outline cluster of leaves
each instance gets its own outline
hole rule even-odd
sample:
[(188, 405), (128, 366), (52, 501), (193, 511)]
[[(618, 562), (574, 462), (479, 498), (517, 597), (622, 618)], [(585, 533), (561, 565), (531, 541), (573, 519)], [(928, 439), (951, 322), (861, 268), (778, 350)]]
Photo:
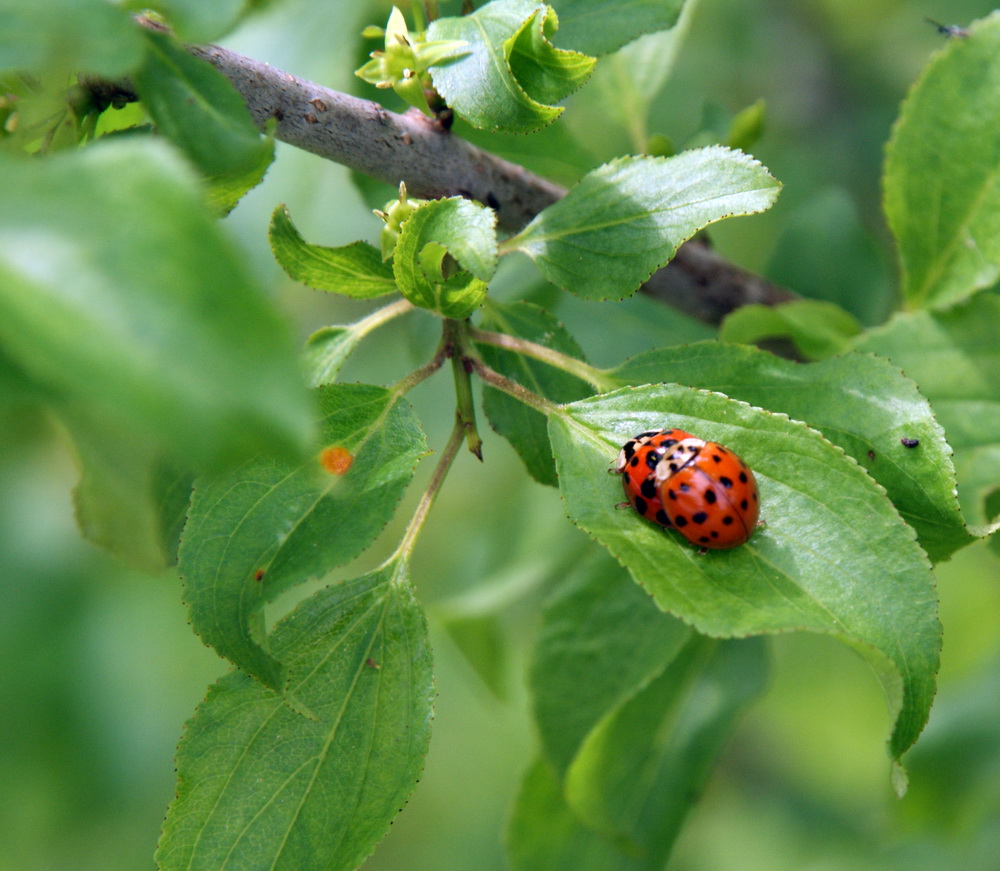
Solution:
[[(370, 853), (417, 782), (426, 752), (434, 691), (426, 621), (409, 580), (409, 553), (463, 435), (477, 447), (469, 376), (483, 378), (485, 413), (539, 483), (560, 488), (569, 518), (602, 547), (566, 574), (544, 611), (530, 678), (542, 747), (517, 799), (508, 838), (513, 868), (661, 868), (686, 812), (737, 718), (764, 687), (769, 662), (760, 636), (795, 629), (831, 634), (857, 650), (873, 666), (893, 719), (888, 748), (898, 791), (906, 786), (899, 759), (918, 740), (933, 699), (940, 644), (932, 566), (992, 530), (990, 499), (1000, 485), (1000, 362), (994, 338), (1000, 321), (1000, 253), (990, 231), (1000, 212), (992, 182), (997, 158), (981, 119), (1000, 114), (1000, 17), (985, 19), (935, 57), (904, 106), (889, 146), (885, 177), (886, 212), (901, 254), (905, 311), (867, 332), (836, 305), (803, 300), (771, 311), (748, 306), (726, 320), (721, 341), (655, 349), (611, 368), (595, 368), (556, 318), (529, 302), (497, 303), (488, 294), (501, 257), (521, 252), (553, 286), (595, 303), (628, 297), (693, 234), (716, 221), (768, 209), (781, 187), (755, 159), (716, 144), (668, 157), (628, 156), (598, 166), (517, 234), (499, 239), (492, 209), (460, 198), (388, 203), (383, 250), (361, 242), (330, 248), (306, 242), (282, 205), (271, 218), (270, 245), (282, 268), (303, 284), (360, 299), (401, 296), (357, 323), (323, 327), (306, 343), (307, 391), (285, 328), (210, 216), (228, 210), (262, 175), (274, 154), (228, 83), (176, 40), (210, 38), (233, 23), (244, 4), (159, 3), (178, 35), (132, 26), (123, 10), (97, 1), (54, 6), (103, 8), (78, 32), (66, 67), (112, 78), (130, 73), (151, 121), (171, 145), (134, 136), (29, 162), (14, 150), (55, 151), (61, 140), (28, 104), (3, 156), (0, 222), (0, 388), (52, 407), (76, 443), (84, 470), (76, 496), (81, 529), (92, 539), (145, 567), (178, 563), (192, 627), (237, 668), (209, 689), (178, 750), (179, 785), (157, 854), (160, 868), (355, 868)], [(647, 3), (626, 17), (609, 0), (494, 0), (467, 16), (441, 18), (412, 34), (395, 11), (385, 31), (386, 52), (362, 70), (419, 104), (429, 83), (466, 122), (487, 131), (527, 132), (550, 123), (602, 54), (647, 102), (663, 79), (648, 74), (631, 39), (676, 24), (682, 3)], [(606, 471), (627, 437), (671, 425), (732, 446), (757, 473), (767, 526), (739, 549), (705, 555), (617, 506), (621, 484)], [(288, 588), (344, 565), (373, 544), (429, 447), (405, 394), (451, 359), (460, 422), (400, 546), (378, 569), (320, 591), (269, 632), (263, 607)], [(443, 338), (432, 360), (393, 386), (338, 384), (339, 369), (362, 340), (387, 321), (419, 310), (441, 320)], [(19, 42), (0, 42), (0, 70), (54, 68)], [(790, 338), (811, 364), (792, 363), (743, 343), (774, 336)], [(99, 106), (72, 116), (72, 141), (94, 136)], [(757, 109), (728, 125), (729, 143), (744, 141), (760, 115)], [(17, 12), (30, 27), (33, 5)]]

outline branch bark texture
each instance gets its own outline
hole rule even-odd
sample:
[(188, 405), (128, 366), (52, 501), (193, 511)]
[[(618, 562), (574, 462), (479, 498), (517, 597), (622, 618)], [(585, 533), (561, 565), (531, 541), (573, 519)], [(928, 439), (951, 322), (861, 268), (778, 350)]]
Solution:
[[(213, 46), (189, 46), (191, 53), (206, 60), (227, 77), (243, 97), (256, 123), (262, 128), (274, 117), (277, 139), (393, 185), (404, 180), (411, 195), (428, 198), (462, 195), (495, 208), (501, 228), (516, 232), (543, 209), (563, 196), (566, 189), (477, 147), (450, 133), (438, 122), (413, 109), (405, 114), (393, 113), (373, 102), (337, 92), (224, 48)], [(797, 298), (793, 294), (737, 266), (697, 241), (683, 244), (672, 261), (648, 280), (643, 291), (702, 321), (717, 325), (730, 311), (750, 303), (774, 305)]]

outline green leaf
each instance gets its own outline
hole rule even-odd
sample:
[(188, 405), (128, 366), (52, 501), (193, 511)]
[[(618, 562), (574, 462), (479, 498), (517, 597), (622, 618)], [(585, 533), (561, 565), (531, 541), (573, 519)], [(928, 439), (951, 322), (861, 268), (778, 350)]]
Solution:
[(250, 274), (242, 257), (208, 214), (191, 173), (164, 147), (151, 142), (118, 141), (32, 163), (0, 159), (0, 314), (0, 346), (30, 377), (64, 401), (87, 409), (107, 430), (180, 468), (199, 470), (230, 468), (261, 450), (300, 456), (312, 437), (312, 413), (288, 330)]
[(360, 241), (341, 247), (327, 247), (309, 244), (302, 237), (292, 222), (287, 207), (279, 205), (272, 215), (269, 233), (271, 248), (276, 260), (291, 278), (319, 290), (336, 292), (354, 298), (362, 299), (378, 297), (395, 291), (396, 287), (391, 266), (383, 262), (380, 252), (370, 244)]
[(544, 760), (539, 759), (531, 766), (526, 774), (509, 821), (507, 835), (508, 858), (512, 871), (646, 871), (645, 864), (626, 849), (584, 825), (567, 804), (557, 775)]
[(81, 468), (81, 477), (73, 495), (78, 525), (87, 539), (103, 547), (130, 565), (148, 572), (160, 571), (176, 562), (178, 542), (191, 494), (193, 475), (175, 471), (151, 454), (145, 447), (106, 429), (99, 421), (89, 418), (85, 411), (70, 412), (65, 406), (58, 409), (73, 434)]
[(539, 11), (524, 21), (520, 28), (505, 45), (505, 54), (514, 77), (534, 99), (546, 104), (553, 104), (562, 100), (578, 89), (589, 78), (597, 60), (579, 52), (556, 49), (551, 42), (559, 26), (556, 14), (549, 7), (544, 11)]
[(290, 692), (305, 702), (315, 719), (296, 714), (277, 693), (235, 670), (214, 685), (188, 726), (177, 753), (178, 791), (168, 813), (156, 858), (161, 871), (217, 871), (222, 868), (267, 868), (281, 871), (354, 871), (382, 837), (419, 779), (428, 745), (434, 693), (426, 620), (412, 593), (404, 563), (391, 563), (370, 574), (325, 589), (298, 608), (272, 635), (275, 654), (288, 664)]
[(307, 340), (304, 350), (304, 356), (310, 376), (310, 385), (316, 387), (335, 382), (341, 368), (364, 336), (351, 326), (328, 326), (315, 331)]
[[(900, 514), (917, 532), (921, 544), (936, 563), (972, 541), (955, 497), (955, 478), (950, 448), (929, 404), (913, 382), (886, 360), (857, 353), (805, 366), (755, 349), (706, 341), (691, 346), (660, 349), (641, 354), (609, 373), (621, 383), (633, 385), (682, 380), (688, 385), (710, 389), (810, 424), (861, 464), (884, 487)], [(899, 441), (911, 436), (920, 439), (922, 451), (906, 450)]]
[(821, 359), (849, 350), (851, 339), (861, 332), (861, 326), (853, 316), (836, 304), (817, 300), (798, 300), (776, 306), (748, 305), (736, 309), (724, 320), (718, 337), (724, 342), (753, 344), (763, 339), (780, 338), (790, 339), (804, 356), (811, 359)]
[(566, 775), (565, 790), (568, 803), (593, 829), (619, 837), (651, 871), (662, 870), (684, 820), (712, 771), (714, 764), (744, 709), (764, 692), (768, 673), (767, 651), (762, 639), (719, 641), (695, 635), (656, 679), (608, 716), (590, 734)]
[[(927, 559), (880, 487), (857, 464), (807, 426), (715, 394), (670, 384), (620, 390), (567, 406), (550, 418), (550, 433), (566, 509), (570, 519), (604, 545), (652, 595), (659, 606), (708, 635), (724, 637), (802, 630), (831, 634), (856, 648), (867, 659), (881, 682), (894, 724), (888, 750), (895, 761), (914, 743), (925, 723), (933, 696), (940, 649), (935, 590)], [(623, 442), (638, 432), (660, 428), (666, 423), (732, 447), (755, 470), (761, 495), (761, 515), (766, 524), (748, 543), (734, 549), (699, 555), (697, 549), (630, 512), (614, 510), (621, 497), (621, 483), (606, 473)], [(894, 779), (901, 789), (900, 769), (894, 768)]]
[(754, 146), (763, 134), (766, 114), (766, 103), (762, 98), (758, 100), (741, 110), (735, 115), (730, 125), (726, 142), (729, 147), (740, 150), (747, 151)]
[(721, 147), (711, 147), (667, 158), (627, 157), (612, 161), (587, 174), (566, 196), (540, 213), (524, 230), (504, 243), (504, 250), (520, 250), (531, 257), (547, 280), (586, 299), (608, 299), (629, 296), (656, 270), (669, 261), (680, 244), (702, 228), (723, 218), (763, 211), (775, 201), (781, 186), (760, 163), (744, 154)]
[(1000, 185), (996, 182), (1000, 163), (1000, 142), (994, 133), (1000, 124), (1000, 15), (994, 14), (970, 28), (969, 38), (951, 39), (943, 50), (933, 59), (907, 97), (887, 148), (884, 178), (885, 212), (897, 241), (903, 277), (903, 291), (908, 307), (943, 307), (961, 300), (977, 290), (995, 284), (1000, 276)]
[(681, 12), (685, 0), (633, 0), (626, 5), (617, 0), (552, 0), (551, 4), (559, 14), (561, 36), (566, 43), (581, 51), (597, 55), (608, 54), (641, 36), (673, 27)]
[(562, 777), (588, 734), (608, 712), (614, 710), (663, 671), (692, 635), (689, 627), (659, 610), (646, 592), (639, 588), (616, 562), (606, 556), (593, 560), (558, 589), (545, 606), (530, 669), (530, 684), (536, 721), (545, 758)]
[(820, 190), (786, 216), (785, 226), (777, 240), (764, 274), (776, 283), (814, 299), (823, 299), (837, 304), (868, 325), (883, 323), (889, 315), (895, 295), (894, 280), (890, 280), (888, 265), (870, 229), (866, 227), (849, 192), (838, 186)]
[[(612, 54), (602, 57), (587, 87), (574, 98), (573, 110), (566, 120), (580, 138), (592, 147), (599, 147), (607, 159), (625, 153), (653, 153), (648, 129), (651, 106), (670, 75), (687, 34), (693, 10), (699, 0), (687, 0), (683, 14), (675, 27), (640, 37)], [(591, 134), (594, 129), (602, 130), (598, 141)]]
[(267, 147), (262, 147), (259, 151), (256, 164), (248, 166), (241, 171), (207, 179), (206, 201), (214, 213), (221, 217), (228, 215), (244, 196), (262, 181), (274, 158), (273, 142)]
[[(541, 560), (535, 541), (520, 542), (517, 549), (524, 555), (509, 558), (495, 574), (479, 580), (476, 585), (455, 595), (434, 603), (431, 610), (433, 619), (442, 625), (475, 672), (498, 698), (506, 700), (510, 657), (504, 615), (529, 598), (534, 599), (541, 590), (562, 579), (579, 564), (582, 548), (547, 553)], [(547, 532), (540, 532), (547, 544), (552, 542)], [(590, 548), (588, 541), (578, 540), (583, 547)]]
[(192, 626), (205, 642), (238, 666), (274, 689), (282, 688), (283, 670), (264, 637), (261, 610), (264, 603), (291, 585), (319, 575), (365, 551), (391, 517), (420, 457), (426, 453), (426, 443), (410, 406), (390, 389), (363, 385), (334, 385), (317, 389), (323, 450), (304, 464), (292, 465), (265, 458), (254, 460), (229, 475), (197, 484), (180, 548), (179, 569), (185, 581), (184, 597)]
[(422, 203), (403, 223), (396, 247), (393, 266), (396, 283), (403, 295), (416, 306), (434, 311), (445, 318), (465, 319), (480, 306), (485, 298), (488, 281), (496, 271), (497, 249), (495, 226), (496, 216), (492, 210), (460, 197), (455, 197)]
[[(929, 401), (955, 455), (959, 499), (966, 517), (979, 526), (974, 533), (989, 534), (994, 519), (986, 509), (988, 496), (1000, 488), (1000, 343), (1000, 297), (992, 293), (981, 293), (962, 305), (945, 312), (899, 314), (882, 327), (871, 331), (858, 340), (856, 348), (886, 356), (913, 378)], [(917, 454), (934, 447), (926, 444), (921, 433), (905, 433), (917, 437), (921, 444), (908, 452)]]
[[(542, 414), (496, 389), (483, 386), (483, 406), (492, 427), (512, 444), (532, 476), (542, 484), (556, 486), (555, 467), (548, 441), (547, 422)], [(480, 355), (489, 366), (533, 391), (557, 402), (571, 401), (592, 394), (590, 387), (572, 375), (523, 355), (483, 343), (477, 345)], [(579, 359), (583, 359), (583, 352), (561, 323), (541, 308), (525, 301), (505, 305), (490, 302), (485, 311), (482, 328), (527, 339)]]
[(139, 31), (125, 12), (105, 0), (3, 0), (0, 10), (0, 72), (21, 71), (39, 74), (47, 71), (65, 73), (72, 71), (115, 78), (129, 73), (142, 59), (142, 43)]
[(468, 53), (444, 66), (431, 66), (434, 86), (446, 101), (465, 121), (480, 129), (511, 132), (529, 132), (551, 123), (564, 109), (544, 102), (560, 100), (580, 86), (592, 70), (595, 60), (579, 53), (554, 48), (550, 40), (558, 24), (549, 8), (531, 0), (494, 0), (467, 16), (440, 18), (430, 25), (427, 35), (430, 40), (461, 40), (467, 42)]
[(143, 102), (160, 131), (178, 146), (207, 178), (231, 181), (252, 178), (273, 159), (273, 141), (261, 135), (250, 115), (243, 99), (228, 79), (206, 61), (192, 55), (171, 37), (162, 33), (144, 30), (147, 46), (146, 62), (136, 75), (136, 84)]
[(204, 42), (218, 39), (230, 31), (253, 5), (261, 5), (255, 0), (218, 0), (208, 3), (201, 0), (139, 0), (127, 0), (121, 5), (138, 12), (152, 9), (164, 17), (178, 37), (187, 42)]

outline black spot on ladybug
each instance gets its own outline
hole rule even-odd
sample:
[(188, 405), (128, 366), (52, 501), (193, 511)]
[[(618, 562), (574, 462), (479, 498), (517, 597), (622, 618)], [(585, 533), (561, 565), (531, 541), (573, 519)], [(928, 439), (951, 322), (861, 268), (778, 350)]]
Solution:
[(731, 515), (724, 516), (722, 521), (724, 525), (728, 526), (733, 524), (734, 520)]
[(635, 440), (647, 439), (652, 437), (658, 434), (658, 431), (647, 431), (642, 433), (635, 437)]
[(742, 483), (746, 483), (748, 482), (748, 478), (745, 472), (741, 471), (739, 475), (739, 479)]
[(740, 505), (741, 509), (745, 511), (746, 510), (748, 509), (748, 500), (744, 499), (742, 499)]
[(651, 470), (655, 469), (659, 462), (661, 458), (660, 454), (655, 451), (650, 451), (646, 457), (646, 464)]
[(717, 498), (714, 490), (709, 488), (705, 490), (704, 496), (707, 503), (712, 504), (716, 502)]
[(913, 448), (917, 447), (920, 443), (918, 439), (906, 437), (900, 438), (900, 443), (907, 448)]
[(641, 515), (645, 516), (647, 509), (647, 503), (643, 498), (639, 496), (634, 496), (634, 504), (636, 509)]
[(680, 488), (681, 491), (686, 493), (690, 491), (691, 489), (690, 485), (686, 483), (681, 483)]
[(716, 454), (712, 454), (712, 458), (715, 463), (721, 463), (722, 461), (722, 457)]
[(754, 501), (758, 501), (758, 496), (757, 491), (753, 491), (751, 495)]
[(708, 536), (702, 536), (697, 540), (701, 543), (707, 543), (711, 541), (710, 537)]
[(669, 448), (674, 446), (679, 442), (675, 439), (668, 439), (661, 444), (665, 448)]
[(703, 524), (709, 518), (706, 512), (701, 511), (696, 513), (692, 515), (692, 522), (699, 524)]
[(657, 497), (655, 482), (652, 477), (649, 477), (644, 480), (640, 487), (640, 493), (647, 499), (653, 499)]
[(639, 464), (639, 460), (637, 455), (633, 455), (630, 460), (629, 463), (630, 466), (635, 467)]
[(718, 531), (714, 531), (714, 530), (710, 533), (711, 537), (711, 538), (715, 539), (719, 537)]
[(675, 525), (679, 528), (685, 527), (688, 522), (686, 518), (682, 515), (678, 515), (674, 520)]
[(631, 459), (635, 452), (635, 443), (631, 441), (624, 445), (623, 450), (626, 462)]
[(669, 518), (665, 512), (661, 509), (656, 512), (655, 518), (657, 522), (661, 525), (666, 526), (671, 526), (672, 524)]
[(719, 477), (719, 482), (723, 487), (727, 489), (731, 489), (733, 485), (733, 481), (729, 478), (725, 476)]
[(674, 490), (670, 489), (668, 489), (668, 498), (671, 500), (676, 500), (677, 496)]

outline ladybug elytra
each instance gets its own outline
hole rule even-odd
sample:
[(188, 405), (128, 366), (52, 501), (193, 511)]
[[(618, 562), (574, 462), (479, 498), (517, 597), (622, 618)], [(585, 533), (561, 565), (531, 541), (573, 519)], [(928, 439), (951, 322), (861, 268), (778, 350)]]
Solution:
[(753, 473), (744, 461), (729, 449), (717, 443), (703, 440), (676, 429), (645, 432), (627, 442), (620, 452), (616, 469), (623, 477), (623, 485), (630, 502), (642, 516), (662, 526), (676, 529), (688, 541), (703, 548), (730, 549), (746, 542), (757, 528), (759, 513), (759, 494)]

